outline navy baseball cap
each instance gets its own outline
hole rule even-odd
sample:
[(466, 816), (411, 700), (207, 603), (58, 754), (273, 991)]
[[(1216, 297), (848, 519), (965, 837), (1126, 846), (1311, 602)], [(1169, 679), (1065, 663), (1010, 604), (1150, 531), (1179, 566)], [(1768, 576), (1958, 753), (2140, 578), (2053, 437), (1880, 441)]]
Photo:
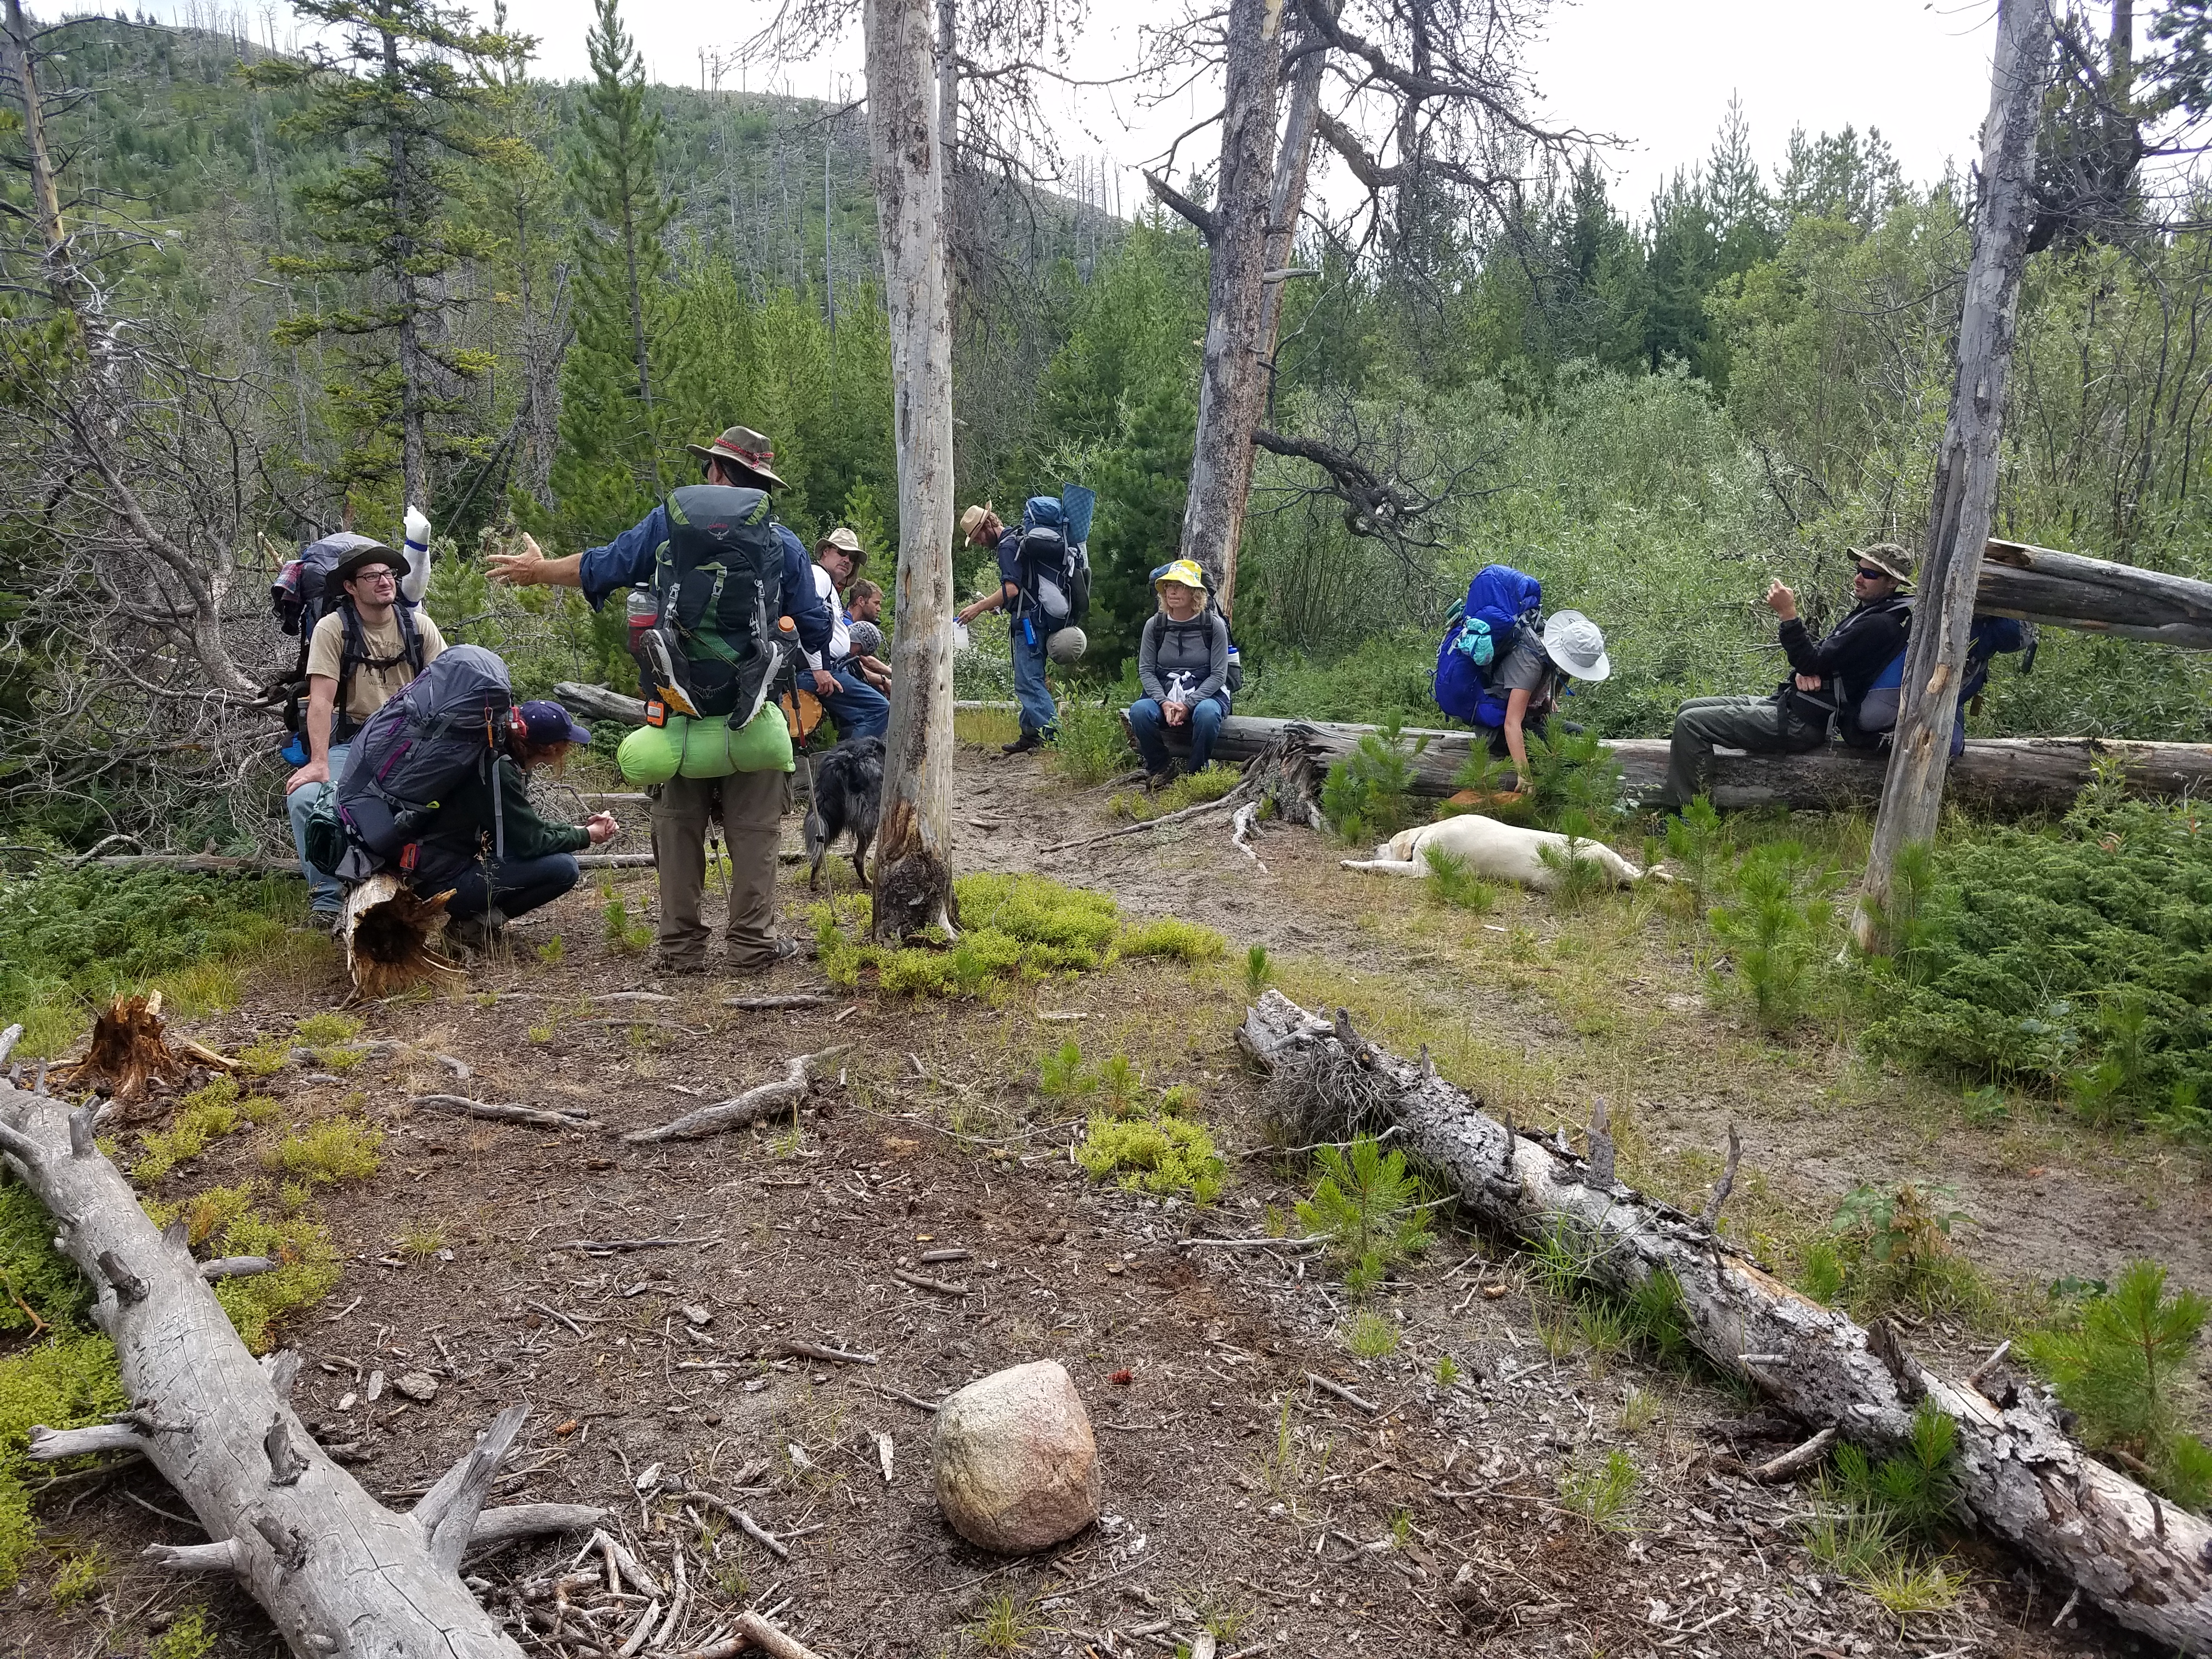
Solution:
[(547, 700), (534, 700), (523, 702), (518, 709), (527, 742), (538, 748), (562, 742), (587, 745), (592, 740), (589, 730), (577, 723), (561, 703)]

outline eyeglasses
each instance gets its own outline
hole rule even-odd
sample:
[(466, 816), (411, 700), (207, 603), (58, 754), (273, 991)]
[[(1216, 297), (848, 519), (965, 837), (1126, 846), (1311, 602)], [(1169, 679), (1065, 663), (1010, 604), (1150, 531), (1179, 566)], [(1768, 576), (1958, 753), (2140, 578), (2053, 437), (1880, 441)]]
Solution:
[(354, 580), (374, 583), (395, 582), (398, 580), (397, 573), (388, 568), (373, 568), (358, 573)]
[(1859, 567), (1855, 573), (1857, 578), (1871, 580), (1891, 580), (1890, 573), (1881, 569), (1866, 567)]

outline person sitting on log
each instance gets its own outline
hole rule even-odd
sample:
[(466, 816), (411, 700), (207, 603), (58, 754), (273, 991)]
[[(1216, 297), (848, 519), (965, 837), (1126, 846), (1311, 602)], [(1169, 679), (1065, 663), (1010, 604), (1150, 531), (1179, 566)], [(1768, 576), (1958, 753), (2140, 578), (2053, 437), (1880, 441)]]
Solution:
[(1164, 728), (1188, 728), (1190, 738), (1189, 770), (1204, 770), (1232, 701), (1227, 684), (1230, 645), (1227, 623), (1212, 603), (1202, 570), (1194, 561), (1180, 558), (1160, 570), (1153, 584), (1161, 606), (1145, 623), (1139, 653), (1139, 676), (1145, 695), (1122, 713), (1125, 729), (1142, 757), (1149, 784), (1170, 781), (1175, 775), (1164, 739)]
[[(889, 725), (889, 706), (881, 690), (869, 682), (862, 665), (855, 659), (850, 641), (849, 620), (838, 593), (854, 578), (866, 556), (854, 532), (841, 526), (822, 538), (815, 546), (812, 577), (818, 598), (831, 620), (830, 639), (820, 652), (807, 652), (807, 666), (817, 671), (815, 690), (837, 726), (840, 739), (884, 735)], [(822, 675), (828, 675), (831, 689), (822, 691)]]
[(504, 754), (442, 805), (421, 838), (415, 867), (405, 875), (410, 889), (426, 896), (451, 890), (449, 938), (472, 948), (484, 949), (498, 937), (502, 921), (534, 910), (569, 891), (580, 878), (575, 852), (614, 839), (619, 826), (610, 813), (593, 814), (582, 826), (550, 823), (539, 816), (530, 802), (526, 774), (541, 768), (559, 770), (573, 746), (589, 744), (590, 735), (557, 702), (530, 701), (518, 706), (509, 721)]
[(1822, 747), (1840, 713), (1847, 717), (1905, 642), (1911, 604), (1899, 591), (1911, 584), (1914, 563), (1906, 550), (1889, 543), (1853, 550), (1855, 607), (1829, 634), (1815, 642), (1798, 615), (1796, 594), (1778, 580), (1772, 582), (1764, 600), (1781, 621), (1780, 641), (1793, 672), (1770, 697), (1736, 696), (1692, 699), (1679, 708), (1671, 734), (1668, 772), (1660, 796), (1648, 804), (1677, 812), (1705, 788), (1705, 776), (1716, 746), (1759, 753), (1802, 753)]
[(847, 591), (845, 603), (853, 659), (869, 684), (887, 696), (890, 686), (890, 667), (881, 657), (884, 641), (881, 627), (882, 589), (866, 578), (855, 577)]

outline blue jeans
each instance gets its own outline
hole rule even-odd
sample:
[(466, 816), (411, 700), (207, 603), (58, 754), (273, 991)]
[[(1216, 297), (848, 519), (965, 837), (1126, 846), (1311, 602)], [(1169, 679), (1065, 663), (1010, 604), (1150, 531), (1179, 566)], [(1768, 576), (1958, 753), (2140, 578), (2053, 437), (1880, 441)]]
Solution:
[[(1146, 770), (1154, 775), (1169, 769), (1170, 761), (1164, 735), (1167, 729), (1164, 709), (1158, 700), (1146, 696), (1133, 703), (1126, 713)], [(1205, 769), (1229, 708), (1225, 700), (1218, 694), (1190, 706), (1188, 725), (1190, 740), (1189, 768), (1194, 772)]]
[[(502, 916), (511, 920), (526, 914), (568, 892), (580, 880), (580, 871), (574, 854), (561, 853), (528, 860), (511, 859), (498, 866), (497, 904)], [(482, 865), (473, 864), (436, 882), (419, 879), (413, 884), (419, 890), (434, 893), (450, 886), (454, 893), (446, 909), (452, 919), (463, 920), (484, 915), (492, 898)]]
[(334, 789), (343, 776), (349, 749), (347, 744), (332, 744), (327, 751), (330, 783), (308, 785), (288, 793), (286, 805), (295, 848), (307, 882), (311, 910), (334, 915), (343, 908), (345, 894), (343, 883), (313, 866), (306, 857), (305, 837), (307, 822), (326, 789)]
[(840, 739), (884, 735), (889, 724), (889, 705), (886, 697), (866, 682), (855, 665), (830, 669), (842, 690), (821, 700), (837, 726)]
[[(1012, 659), (1022, 734), (1050, 737), (1056, 730), (1057, 708), (1047, 683), (1043, 629), (1034, 617), (1016, 618), (1011, 624)], [(1024, 633), (1032, 627), (1036, 629), (1036, 643), (1030, 643)]]

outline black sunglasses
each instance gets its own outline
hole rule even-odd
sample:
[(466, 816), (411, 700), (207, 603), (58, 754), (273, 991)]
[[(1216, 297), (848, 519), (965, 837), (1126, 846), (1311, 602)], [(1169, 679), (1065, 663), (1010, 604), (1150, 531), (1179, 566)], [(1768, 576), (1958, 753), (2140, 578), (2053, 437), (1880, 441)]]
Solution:
[(1890, 573), (1881, 569), (1863, 566), (1856, 568), (1856, 574), (1857, 577), (1869, 580), (1892, 580)]

